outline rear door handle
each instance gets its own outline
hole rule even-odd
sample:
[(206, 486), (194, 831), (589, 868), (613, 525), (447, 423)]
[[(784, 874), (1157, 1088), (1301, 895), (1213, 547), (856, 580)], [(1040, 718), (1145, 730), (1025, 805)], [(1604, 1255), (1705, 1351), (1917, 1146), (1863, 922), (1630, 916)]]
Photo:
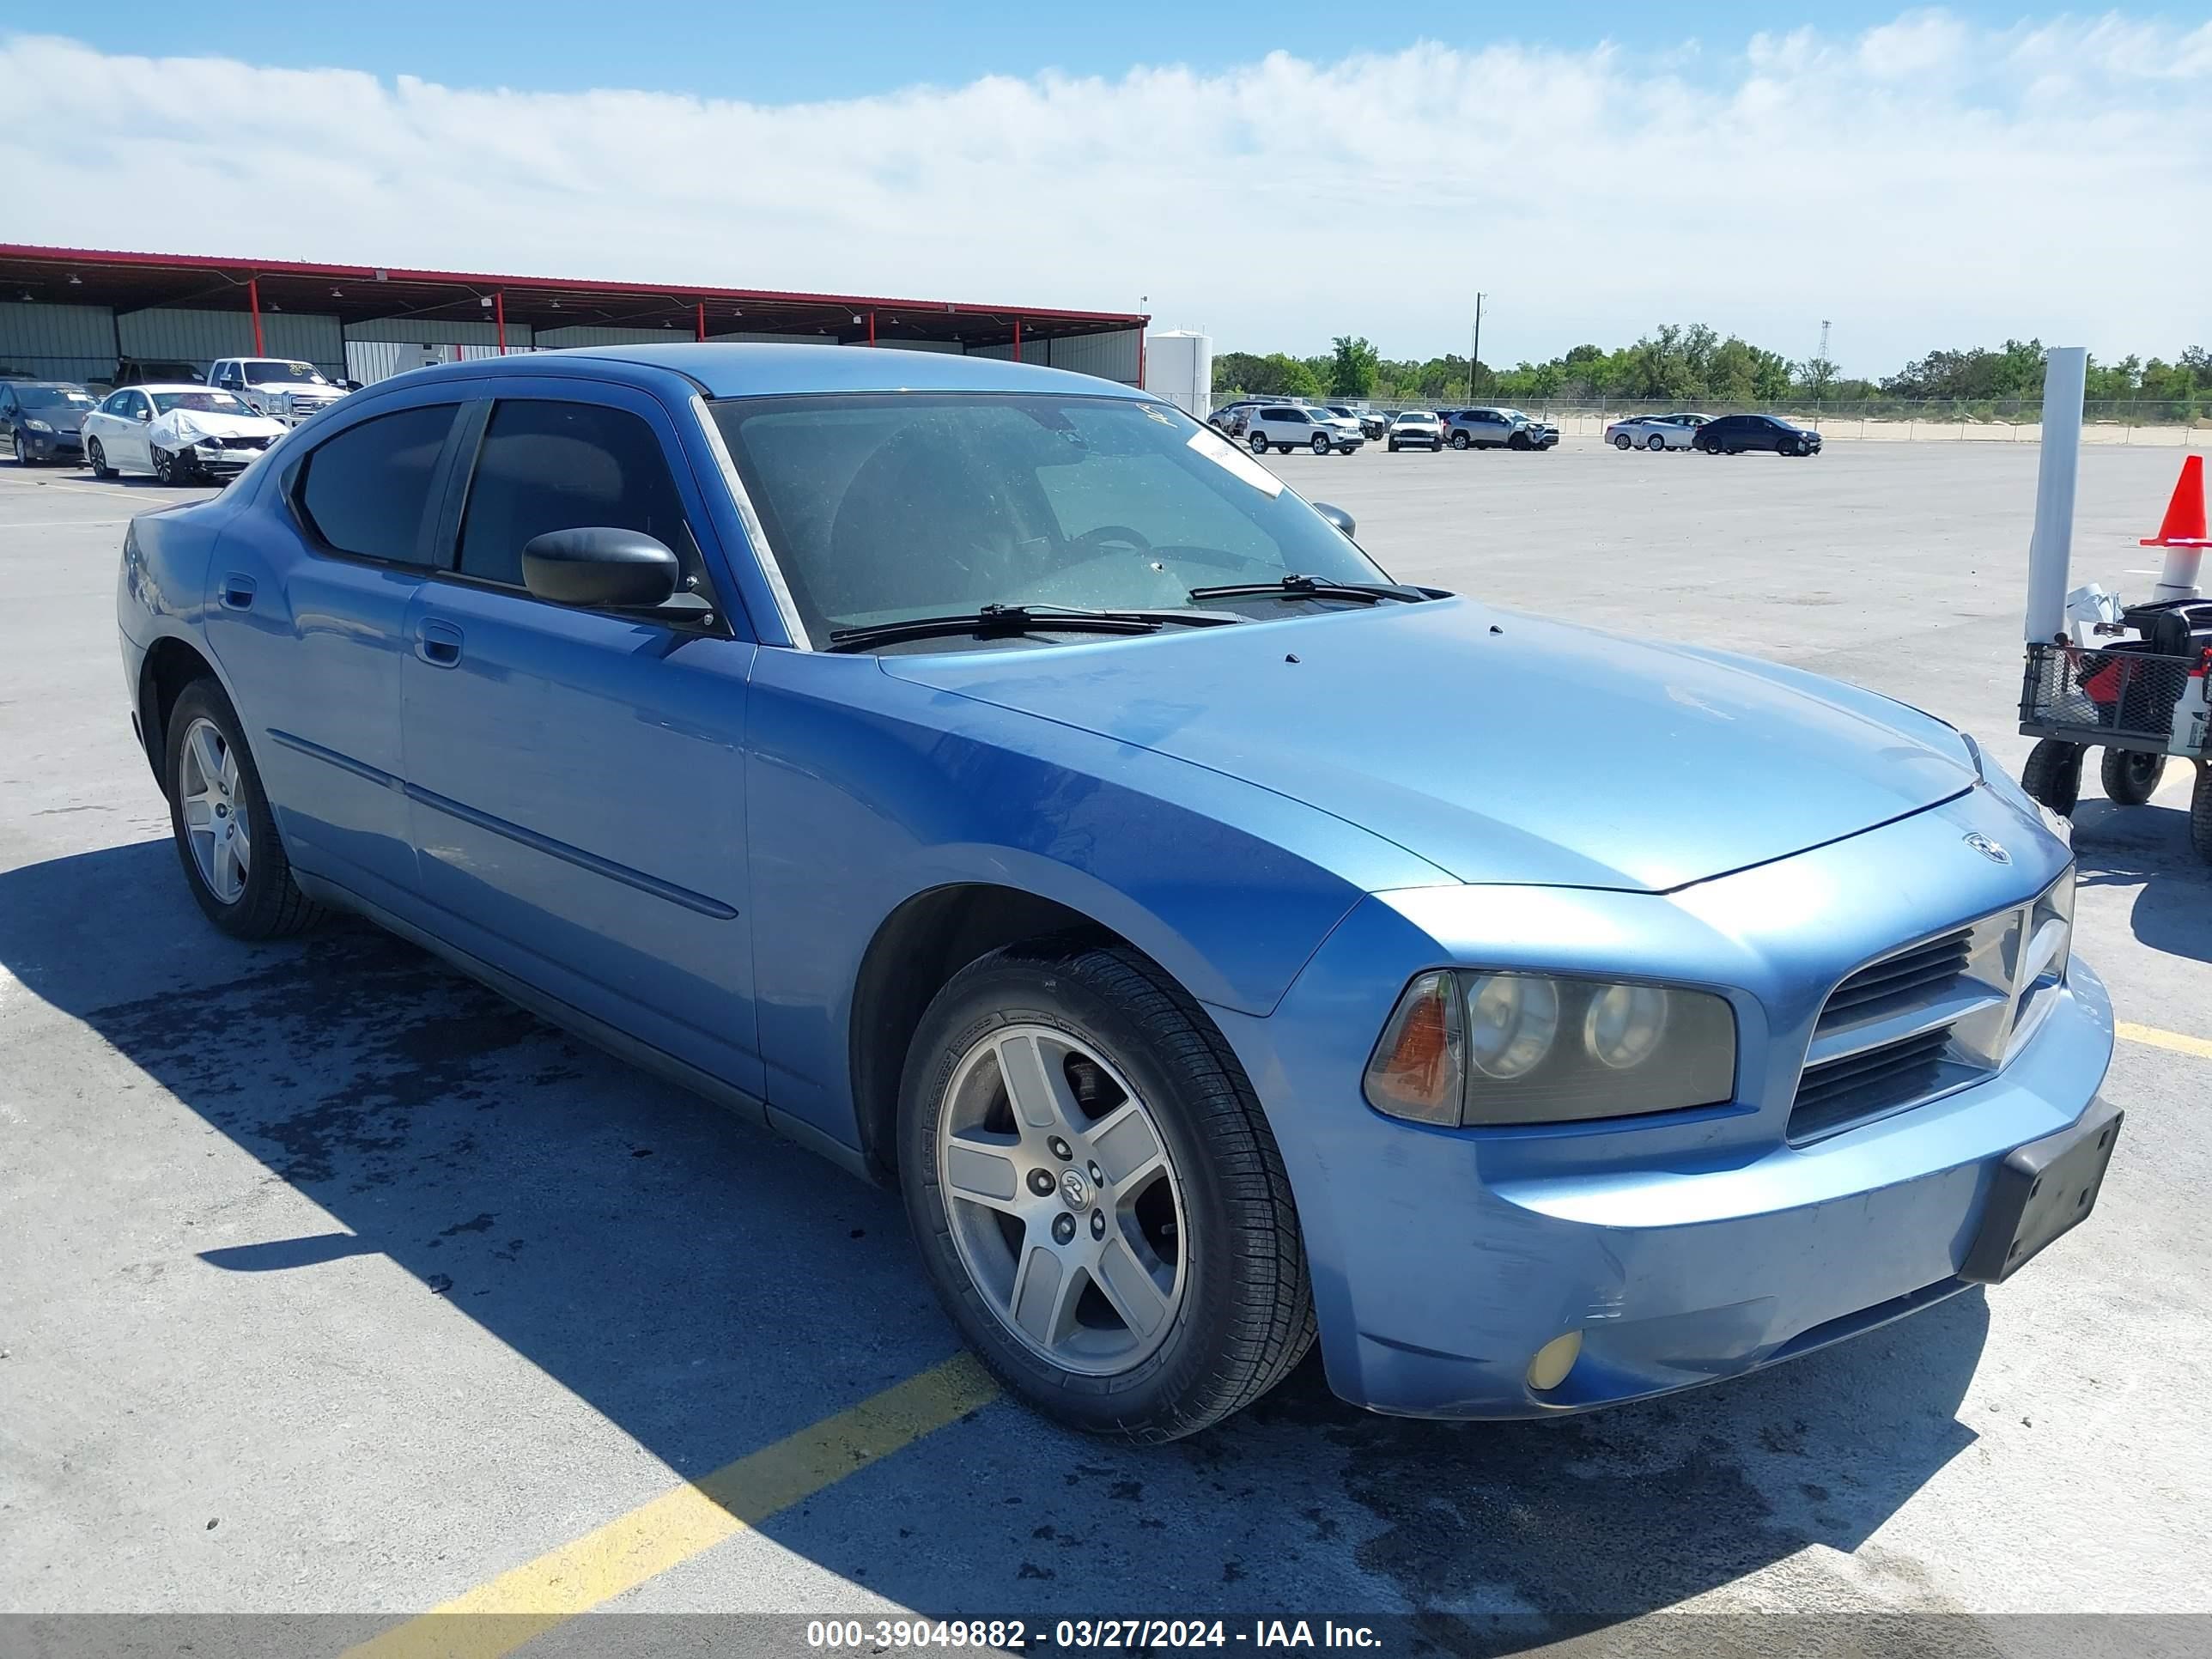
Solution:
[(415, 646), (416, 654), (424, 662), (437, 667), (453, 667), (458, 664), (462, 655), (463, 635), (460, 629), (452, 624), (434, 620), (425, 620), (419, 624)]
[(227, 608), (243, 611), (252, 607), (257, 586), (252, 577), (232, 572), (224, 577), (221, 591), (221, 603)]

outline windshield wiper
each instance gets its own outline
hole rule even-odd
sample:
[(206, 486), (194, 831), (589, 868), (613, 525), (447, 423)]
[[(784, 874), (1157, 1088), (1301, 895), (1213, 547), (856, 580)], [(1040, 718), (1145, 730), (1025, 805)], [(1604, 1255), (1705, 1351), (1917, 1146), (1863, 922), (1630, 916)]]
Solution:
[(829, 636), (830, 651), (851, 651), (884, 643), (962, 633), (989, 637), (1043, 632), (1082, 632), (1134, 635), (1153, 633), (1167, 623), (1205, 626), (1238, 623), (1246, 618), (1227, 614), (1179, 611), (1109, 611), (1048, 605), (994, 605), (974, 612), (930, 617), (833, 630)]
[(1200, 586), (1188, 591), (1193, 601), (1235, 596), (1276, 594), (1288, 599), (1316, 598), (1340, 599), (1374, 604), (1388, 599), (1402, 602), (1419, 602), (1431, 597), (1419, 589), (1389, 584), (1327, 581), (1293, 573), (1276, 581)]

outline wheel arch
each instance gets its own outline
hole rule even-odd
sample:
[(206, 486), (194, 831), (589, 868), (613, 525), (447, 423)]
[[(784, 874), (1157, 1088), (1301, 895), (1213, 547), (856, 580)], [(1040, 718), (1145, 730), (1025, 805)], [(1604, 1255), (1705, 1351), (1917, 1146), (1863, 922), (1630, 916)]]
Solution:
[(901, 902), (878, 925), (854, 977), (848, 1027), (849, 1077), (862, 1155), (872, 1175), (890, 1186), (898, 1184), (896, 1148), (900, 1085), (909, 1049), (929, 1003), (960, 969), (994, 951), (1024, 941), (1055, 936), (1133, 950), (1185, 994), (1204, 1018), (1203, 1006), (1185, 983), (1124, 933), (1066, 902), (1022, 889), (987, 882), (951, 882), (917, 892)]
[(164, 769), (168, 716), (185, 687), (203, 677), (223, 684), (211, 659), (190, 641), (173, 635), (164, 635), (153, 641), (140, 666), (137, 702), (143, 747), (158, 787), (167, 787)]

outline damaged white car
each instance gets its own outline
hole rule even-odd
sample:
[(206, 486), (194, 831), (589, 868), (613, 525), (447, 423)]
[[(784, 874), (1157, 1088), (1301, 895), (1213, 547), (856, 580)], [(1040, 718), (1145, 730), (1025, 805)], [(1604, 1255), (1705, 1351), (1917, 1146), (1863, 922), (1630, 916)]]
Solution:
[(126, 386), (112, 392), (82, 422), (83, 455), (96, 476), (107, 479), (126, 471), (149, 472), (164, 483), (222, 482), (237, 474), (289, 428), (281, 421), (258, 414), (230, 392), (203, 386), (177, 384)]

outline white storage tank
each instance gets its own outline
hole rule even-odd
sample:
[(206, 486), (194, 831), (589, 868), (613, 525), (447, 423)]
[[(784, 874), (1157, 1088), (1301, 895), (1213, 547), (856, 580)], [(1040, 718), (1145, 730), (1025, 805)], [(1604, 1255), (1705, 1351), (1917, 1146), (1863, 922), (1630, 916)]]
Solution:
[(1146, 334), (1145, 374), (1147, 389), (1163, 395), (1196, 419), (1205, 420), (1211, 412), (1212, 343), (1210, 336), (1189, 331), (1169, 331)]

